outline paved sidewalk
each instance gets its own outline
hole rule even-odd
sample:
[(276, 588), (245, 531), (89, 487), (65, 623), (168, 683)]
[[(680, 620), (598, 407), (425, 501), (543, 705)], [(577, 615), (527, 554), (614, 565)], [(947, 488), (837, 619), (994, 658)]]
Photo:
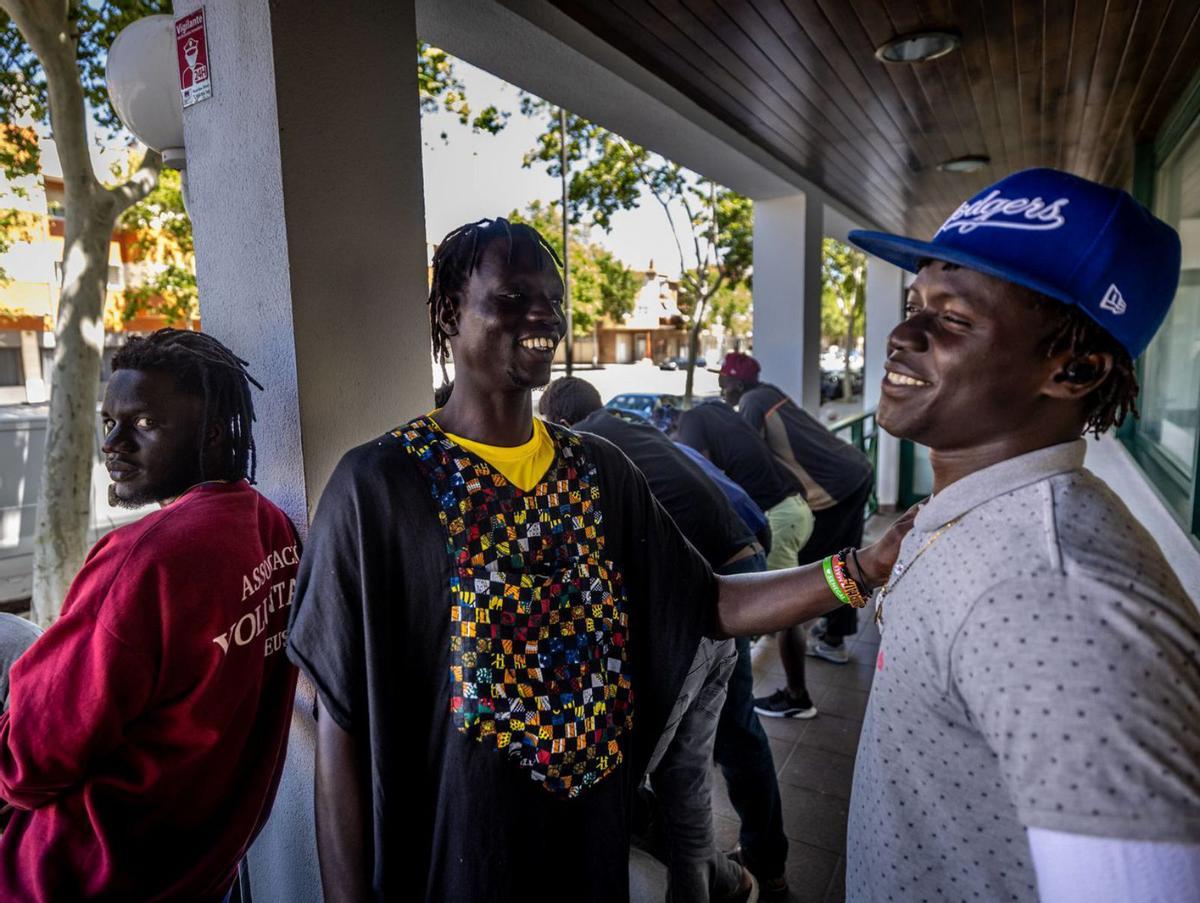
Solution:
[[(845, 900), (845, 850), (847, 817), (855, 754), (875, 667), (880, 638), (869, 608), (859, 613), (859, 633), (847, 640), (851, 660), (842, 666), (809, 656), (806, 661), (806, 682), (819, 714), (809, 721), (778, 718), (760, 719), (770, 740), (782, 797), (784, 829), (789, 841), (787, 875), (790, 891), (789, 900), (819, 903)], [(764, 696), (784, 685), (785, 678), (774, 638), (762, 637), (753, 648), (754, 696)], [(713, 802), (718, 848), (729, 850), (737, 843), (738, 821), (727, 796), (720, 772), (714, 771)], [(868, 542), (877, 537), (894, 517), (875, 517), (868, 526)]]

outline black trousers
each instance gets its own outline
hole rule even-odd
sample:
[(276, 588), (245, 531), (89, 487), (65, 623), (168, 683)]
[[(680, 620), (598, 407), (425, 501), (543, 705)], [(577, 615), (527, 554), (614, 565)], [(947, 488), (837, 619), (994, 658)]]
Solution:
[[(849, 496), (833, 506), (814, 513), (814, 527), (811, 537), (798, 555), (798, 563), (802, 565), (817, 562), (848, 547), (858, 547), (862, 543), (865, 518), (865, 506), (873, 486), (873, 475)], [(843, 603), (827, 616), (827, 637), (843, 637), (857, 633), (857, 610)]]

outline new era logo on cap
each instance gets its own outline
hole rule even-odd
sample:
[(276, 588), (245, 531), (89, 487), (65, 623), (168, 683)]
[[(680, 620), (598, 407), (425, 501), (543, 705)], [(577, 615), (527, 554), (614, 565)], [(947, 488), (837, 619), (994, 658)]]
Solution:
[(1126, 311), (1127, 305), (1121, 293), (1115, 284), (1111, 284), (1100, 302), (1101, 309), (1108, 311), (1116, 315), (1121, 315)]

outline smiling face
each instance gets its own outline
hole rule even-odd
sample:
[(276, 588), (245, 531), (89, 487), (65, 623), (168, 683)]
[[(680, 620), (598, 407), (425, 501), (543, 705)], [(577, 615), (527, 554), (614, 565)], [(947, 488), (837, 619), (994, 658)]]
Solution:
[(1053, 379), (1063, 366), (1063, 357), (1046, 355), (1047, 318), (1020, 287), (973, 270), (935, 261), (924, 266), (907, 294), (906, 319), (893, 330), (888, 341), (888, 356), (877, 414), (879, 424), (889, 432), (942, 451), (964, 450), (997, 443), (1008, 436), (1061, 432), (1062, 421), (1078, 416), (1077, 405), (1064, 411), (1064, 397), (1072, 391)]
[(201, 398), (180, 391), (173, 376), (165, 372), (122, 369), (113, 373), (106, 390), (101, 411), (104, 434), (102, 449), (111, 479), (110, 501), (123, 507), (136, 507), (173, 498), (201, 481), (200, 451), (203, 423), (203, 402)]
[(497, 389), (526, 390), (549, 383), (554, 352), (566, 329), (562, 306), (563, 284), (551, 255), (532, 240), (515, 233), (510, 252), (508, 242), (494, 237), (486, 246), (464, 288), (445, 314), (450, 321), (445, 323), (454, 359), (456, 388), (469, 382), (488, 392)]

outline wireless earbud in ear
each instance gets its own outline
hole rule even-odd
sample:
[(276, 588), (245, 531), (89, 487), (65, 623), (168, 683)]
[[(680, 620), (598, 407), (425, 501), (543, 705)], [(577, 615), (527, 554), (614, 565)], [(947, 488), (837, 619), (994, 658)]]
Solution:
[(1061, 381), (1066, 381), (1074, 383), (1085, 383), (1094, 380), (1099, 374), (1095, 365), (1086, 361), (1073, 361), (1066, 366), (1062, 374), (1057, 378)]

